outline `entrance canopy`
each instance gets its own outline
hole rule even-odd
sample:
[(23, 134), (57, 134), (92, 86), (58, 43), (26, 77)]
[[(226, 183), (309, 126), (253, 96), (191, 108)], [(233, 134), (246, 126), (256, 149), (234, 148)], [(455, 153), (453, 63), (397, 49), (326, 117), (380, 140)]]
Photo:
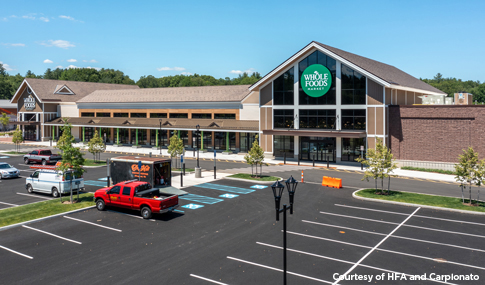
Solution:
[(263, 135), (268, 135), (289, 136), (293, 136), (316, 137), (332, 137), (355, 138), (362, 138), (366, 137), (366, 131), (347, 131), (325, 130), (314, 130), (316, 131), (310, 130), (263, 130)]

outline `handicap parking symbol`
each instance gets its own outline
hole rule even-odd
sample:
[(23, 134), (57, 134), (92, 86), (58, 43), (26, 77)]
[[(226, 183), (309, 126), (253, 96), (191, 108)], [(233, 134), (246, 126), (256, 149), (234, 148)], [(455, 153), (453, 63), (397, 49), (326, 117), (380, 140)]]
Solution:
[(182, 206), (183, 208), (192, 209), (196, 209), (204, 207), (203, 205), (194, 204), (190, 203), (192, 204), (189, 204)]
[(226, 198), (234, 198), (239, 196), (240, 195), (231, 194), (227, 193), (227, 194), (220, 195), (219, 197)]
[(269, 186), (259, 185), (254, 185), (249, 188), (261, 189), (264, 189), (268, 187)]

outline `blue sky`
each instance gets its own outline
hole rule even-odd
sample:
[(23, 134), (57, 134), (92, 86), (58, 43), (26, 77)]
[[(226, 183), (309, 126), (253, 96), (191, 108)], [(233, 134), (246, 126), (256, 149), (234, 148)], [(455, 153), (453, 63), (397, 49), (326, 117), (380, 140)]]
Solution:
[(485, 1), (305, 1), (75, 1), (3, 1), (0, 11), (0, 62), (5, 64), (10, 74), (25, 74), (29, 69), (41, 75), (48, 67), (69, 66), (119, 69), (136, 81), (143, 75), (163, 76), (194, 73), (211, 75), (217, 78), (234, 77), (243, 71), (259, 71), (263, 76), (313, 40), (392, 65), (416, 77), (431, 78), (439, 71), (446, 77), (485, 81), (485, 16)]

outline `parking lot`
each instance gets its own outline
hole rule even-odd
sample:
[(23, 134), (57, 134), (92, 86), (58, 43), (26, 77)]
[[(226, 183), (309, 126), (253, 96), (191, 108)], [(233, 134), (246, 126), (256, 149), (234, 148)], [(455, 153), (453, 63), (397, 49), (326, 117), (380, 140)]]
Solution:
[[(165, 215), (156, 215), (150, 220), (143, 220), (137, 212), (114, 209), (102, 212), (91, 209), (25, 225), (0, 232), (0, 261), (2, 268), (0, 279), (2, 284), (59, 283), (113, 283), (238, 284), (281, 284), (283, 279), (282, 220), (275, 222), (274, 200), (271, 188), (264, 184), (227, 180), (220, 180), (183, 189), (191, 194), (180, 198), (180, 207), (177, 212)], [(288, 284), (335, 283), (334, 274), (352, 276), (356, 274), (373, 276), (372, 284), (434, 284), (439, 282), (432, 280), (410, 281), (411, 275), (436, 274), (478, 274), (479, 281), (448, 281), (443, 284), (480, 284), (485, 277), (484, 224), (480, 216), (368, 202), (352, 199), (351, 194), (356, 188), (332, 189), (305, 182), (298, 186), (295, 198), (295, 213), (288, 216)], [(368, 280), (355, 281), (343, 280), (336, 284), (370, 284)], [(398, 280), (388, 280), (392, 273), (404, 273), (408, 280), (402, 280), (402, 275), (395, 275)], [(376, 279), (384, 273), (385, 280)], [(287, 192), (282, 202), (288, 201)], [(290, 173), (278, 173), (284, 177)]]

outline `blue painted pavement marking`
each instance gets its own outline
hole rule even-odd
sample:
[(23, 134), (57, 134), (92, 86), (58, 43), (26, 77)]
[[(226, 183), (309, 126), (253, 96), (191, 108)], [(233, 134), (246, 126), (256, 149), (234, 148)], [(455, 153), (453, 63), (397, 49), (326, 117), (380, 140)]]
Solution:
[(183, 208), (192, 209), (197, 209), (205, 206), (201, 205), (195, 204), (190, 203), (192, 204), (189, 204), (182, 206)]
[(105, 187), (107, 186), (106, 182), (99, 181), (87, 180), (88, 181), (84, 181), (85, 186), (86, 185), (89, 185), (101, 187)]
[(176, 212), (183, 213), (185, 212), (180, 210), (175, 209), (175, 210), (172, 211)]
[(248, 194), (254, 192), (255, 190), (248, 189), (235, 187), (217, 184), (205, 183), (204, 184), (194, 185), (196, 187), (210, 189), (228, 192), (240, 194)]
[(191, 194), (187, 194), (183, 196), (179, 196), (179, 199), (183, 200), (187, 200), (195, 202), (197, 202), (205, 204), (213, 204), (224, 201), (223, 199), (220, 199), (203, 196), (199, 195)]
[(254, 185), (249, 188), (261, 189), (264, 189), (268, 187), (269, 186), (261, 185)]
[(105, 178), (100, 178), (97, 180), (106, 181), (107, 181), (107, 177), (103, 177)]
[(9, 156), (0, 156), (0, 159), (5, 159), (9, 158)]
[(239, 196), (240, 195), (232, 194), (227, 194), (229, 193), (221, 195), (218, 197), (227, 198), (234, 198)]

